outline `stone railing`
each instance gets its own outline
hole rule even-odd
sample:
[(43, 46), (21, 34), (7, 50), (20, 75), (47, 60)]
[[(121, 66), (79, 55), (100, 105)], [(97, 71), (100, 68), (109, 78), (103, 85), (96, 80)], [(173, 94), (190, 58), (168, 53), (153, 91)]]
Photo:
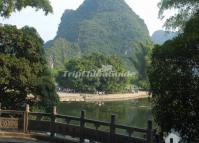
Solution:
[(152, 121), (148, 121), (148, 125), (146, 129), (132, 127), (116, 124), (116, 117), (112, 114), (110, 122), (104, 122), (95, 120), (87, 119), (85, 113), (85, 111), (81, 111), (81, 115), (80, 117), (61, 115), (56, 112), (56, 107), (53, 107), (53, 113), (49, 113), (29, 112), (29, 105), (26, 105), (26, 111), (20, 111), (0, 110), (0, 132), (20, 132), (26, 134), (38, 134), (47, 136), (50, 138), (63, 140), (63, 142), (70, 139), (74, 139), (74, 141), (82, 143), (86, 141), (87, 142), (115, 143), (156, 143), (154, 142), (161, 143), (160, 138), (155, 132), (152, 128)]

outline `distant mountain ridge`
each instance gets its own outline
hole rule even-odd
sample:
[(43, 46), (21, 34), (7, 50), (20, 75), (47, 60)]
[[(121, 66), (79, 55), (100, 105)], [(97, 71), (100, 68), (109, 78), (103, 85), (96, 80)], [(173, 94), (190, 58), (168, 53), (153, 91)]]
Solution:
[(157, 30), (159, 31), (155, 31), (152, 36), (153, 37), (151, 37), (153, 42), (155, 43), (153, 44), (157, 44), (161, 45), (168, 40), (170, 40), (174, 38), (178, 35), (178, 32), (169, 32), (161, 30)]
[(63, 66), (64, 62), (72, 58), (97, 52), (102, 53), (109, 55), (114, 55), (122, 59), (127, 69), (140, 73), (145, 71), (145, 59), (147, 52), (151, 45), (151, 41), (147, 27), (143, 20), (139, 16), (134, 13), (130, 7), (126, 4), (124, 0), (85, 0), (83, 4), (76, 10), (66, 10), (61, 18), (61, 22), (58, 29), (57, 35), (54, 40), (47, 42), (45, 46), (46, 50), (48, 56), (53, 56), (55, 60), (55, 66), (59, 67)]

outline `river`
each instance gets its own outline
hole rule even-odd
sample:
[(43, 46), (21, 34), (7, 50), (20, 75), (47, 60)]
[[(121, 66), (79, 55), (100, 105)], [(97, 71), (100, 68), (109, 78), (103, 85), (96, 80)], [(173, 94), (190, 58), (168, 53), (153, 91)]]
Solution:
[(96, 103), (75, 102), (71, 103), (61, 103), (58, 107), (58, 112), (62, 114), (65, 114), (75, 116), (80, 116), (81, 109), (86, 111), (86, 117), (92, 119), (94, 119), (102, 121), (110, 121), (110, 118), (112, 114), (116, 115), (116, 119), (117, 123), (123, 124), (136, 127), (145, 128), (147, 127), (147, 121), (148, 119), (152, 119), (150, 102), (149, 104), (148, 99), (144, 99), (140, 100), (124, 101), (116, 102)]
[[(152, 119), (151, 105), (148, 99), (136, 99), (138, 100), (122, 101), (116, 102), (96, 103), (77, 102), (65, 103), (61, 103), (58, 107), (58, 113), (67, 115), (76, 116), (80, 116), (81, 109), (86, 111), (86, 117), (90, 119), (93, 119), (103, 121), (110, 121), (110, 118), (112, 114), (116, 115), (116, 121), (117, 123), (135, 127), (144, 128), (148, 127), (147, 126), (147, 121)], [(168, 136), (174, 138), (174, 143), (178, 143), (179, 138), (174, 135), (175, 134), (171, 134)], [(167, 140), (165, 141), (169, 143), (169, 139), (165, 139)]]

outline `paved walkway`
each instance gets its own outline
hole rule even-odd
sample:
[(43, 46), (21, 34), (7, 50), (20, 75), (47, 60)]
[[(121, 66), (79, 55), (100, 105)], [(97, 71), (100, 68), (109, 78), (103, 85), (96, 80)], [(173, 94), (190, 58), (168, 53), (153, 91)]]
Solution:
[(0, 143), (50, 143), (48, 142), (41, 141), (37, 140), (35, 140), (31, 139), (33, 140), (26, 139), (22, 139), (8, 138), (0, 138)]
[(58, 143), (56, 142), (65, 143), (77, 143), (77, 140), (68, 137), (68, 138), (57, 137), (57, 136), (54, 138), (50, 138), (48, 135), (44, 134), (26, 134), (18, 132), (0, 132), (0, 143)]

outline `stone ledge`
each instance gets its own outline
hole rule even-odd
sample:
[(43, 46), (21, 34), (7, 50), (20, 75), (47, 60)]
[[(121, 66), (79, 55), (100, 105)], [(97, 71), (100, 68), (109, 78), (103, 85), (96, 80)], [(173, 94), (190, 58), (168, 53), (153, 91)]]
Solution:
[(69, 140), (56, 137), (51, 137), (47, 135), (43, 134), (33, 133), (30, 134), (29, 132), (28, 134), (16, 132), (0, 132), (0, 143), (10, 142), (15, 143), (77, 143), (77, 140)]

